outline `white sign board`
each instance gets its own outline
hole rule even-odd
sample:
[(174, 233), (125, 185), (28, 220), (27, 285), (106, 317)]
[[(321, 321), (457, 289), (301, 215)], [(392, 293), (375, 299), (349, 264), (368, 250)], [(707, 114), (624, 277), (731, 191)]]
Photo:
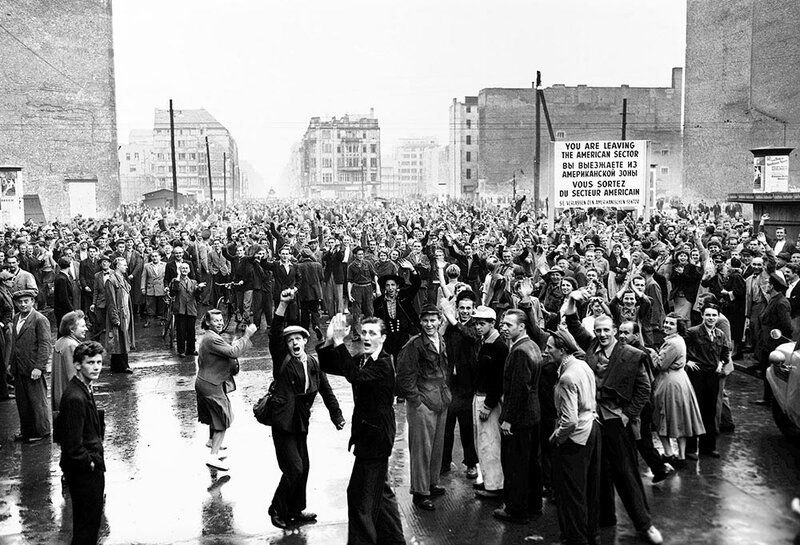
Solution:
[(764, 188), (766, 192), (787, 192), (789, 187), (789, 155), (774, 156), (765, 156)]
[(70, 203), (70, 216), (74, 217), (80, 214), (86, 218), (97, 218), (96, 199), (96, 180), (73, 180), (68, 183), (68, 187)]
[(635, 140), (624, 141), (562, 141), (554, 142), (554, 205), (555, 209), (599, 207), (615, 207), (619, 209), (630, 209), (643, 208), (645, 204), (648, 167), (647, 141)]

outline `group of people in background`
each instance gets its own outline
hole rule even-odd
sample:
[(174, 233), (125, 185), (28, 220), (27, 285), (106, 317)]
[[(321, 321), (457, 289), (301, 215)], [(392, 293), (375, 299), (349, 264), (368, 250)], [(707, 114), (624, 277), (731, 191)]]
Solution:
[[(111, 372), (132, 373), (127, 354), (136, 347), (136, 325), (146, 328), (164, 318), (168, 303), (175, 317), (178, 357), (198, 356), (198, 419), (209, 426), (207, 465), (226, 471), (222, 442), (232, 419), (227, 395), (235, 386), (236, 358), (268, 331), (275, 384), (288, 404), (273, 422), (272, 436), (283, 477), (268, 512), (274, 525), (284, 528), (317, 518), (306, 507), (308, 413), (319, 392), (338, 430), (345, 422), (325, 373), (343, 374), (357, 394), (351, 441), (356, 459), (347, 495), (353, 543), (402, 543), (402, 528), (387, 474), (395, 431), (394, 400), (405, 402), (413, 502), (419, 510), (436, 510), (435, 499), (447, 493), (439, 477), (460, 468), (452, 461), (457, 425), (463, 454), (461, 464), (479, 499), (501, 502), (493, 516), (512, 523), (527, 523), (542, 511), (543, 499), (554, 497), (564, 543), (591, 543), (601, 526), (615, 525), (615, 490), (638, 531), (651, 543), (663, 542), (648, 510), (638, 456), (650, 467), (654, 485), (703, 456), (718, 458), (717, 435), (735, 430), (724, 384), (735, 361), (751, 350), (763, 374), (776, 344), (771, 329), (800, 340), (800, 252), (780, 225), (767, 237), (768, 215), (753, 223), (710, 207), (657, 212), (647, 219), (616, 210), (566, 210), (551, 220), (521, 200), (514, 204), (409, 201), (380, 203), (274, 201), (238, 203), (226, 209), (211, 203), (190, 204), (178, 210), (123, 206), (110, 218), (7, 230), (0, 248), (0, 347), (7, 372), (0, 373), (0, 399), (17, 398), (21, 440), (37, 443), (51, 434), (51, 418), (77, 376), (91, 397), (95, 351), (108, 352)], [(229, 343), (214, 303), (229, 290), (243, 337)], [(197, 316), (205, 333), (196, 346)], [(770, 403), (767, 379), (760, 404)], [(59, 332), (53, 345), (49, 317)], [(317, 355), (305, 349), (313, 336)], [(52, 368), (50, 399), (45, 377)]]

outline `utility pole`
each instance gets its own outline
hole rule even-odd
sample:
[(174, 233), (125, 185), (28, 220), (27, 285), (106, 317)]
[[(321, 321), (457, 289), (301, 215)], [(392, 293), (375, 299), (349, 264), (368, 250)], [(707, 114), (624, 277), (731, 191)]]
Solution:
[(627, 98), (623, 98), (622, 111), (622, 122), (621, 139), (626, 140), (627, 113)]
[(515, 170), (512, 175), (512, 208), (515, 208), (517, 200), (516, 197), (517, 184), (516, 181), (516, 170)]
[(170, 130), (171, 154), (172, 175), (173, 183), (173, 206), (176, 211), (178, 208), (178, 197), (177, 174), (176, 162), (175, 141), (174, 121), (173, 104), (172, 98), (169, 102)]
[(225, 151), (223, 154), (223, 204), (226, 209), (227, 206), (227, 154)]
[(205, 144), (207, 156), (208, 181), (209, 185), (209, 200), (213, 202), (213, 187), (212, 182), (211, 163), (208, 136), (205, 136)]
[(541, 134), (541, 99), (540, 95), (541, 79), (541, 72), (537, 70), (536, 74), (535, 91), (536, 104), (535, 119), (535, 144), (534, 167), (534, 210), (538, 210), (540, 195), (540, 168), (541, 148), (540, 144)]

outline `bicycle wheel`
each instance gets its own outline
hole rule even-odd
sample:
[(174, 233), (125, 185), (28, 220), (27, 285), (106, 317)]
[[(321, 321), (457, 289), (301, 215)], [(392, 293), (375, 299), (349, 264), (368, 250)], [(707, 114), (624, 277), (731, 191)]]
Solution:
[(219, 298), (216, 304), (215, 308), (221, 312), (223, 316), (223, 320), (224, 326), (223, 331), (227, 331), (228, 328), (231, 321), (232, 315), (231, 309), (225, 297), (224, 296)]

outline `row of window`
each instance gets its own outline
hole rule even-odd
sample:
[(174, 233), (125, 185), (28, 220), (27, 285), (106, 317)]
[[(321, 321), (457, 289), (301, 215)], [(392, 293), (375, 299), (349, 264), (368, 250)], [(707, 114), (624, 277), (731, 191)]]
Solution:
[[(359, 138), (359, 134), (361, 135), (360, 138), (364, 139), (368, 139), (368, 133), (364, 131), (350, 130), (338, 130), (338, 138)], [(323, 139), (332, 139), (332, 131), (325, 129), (321, 131), (320, 137)], [(376, 137), (370, 133), (370, 138)]]
[[(357, 144), (349, 144), (344, 147), (345, 153), (367, 153), (367, 145), (360, 146)], [(322, 143), (322, 153), (332, 153), (333, 147), (332, 143)], [(370, 144), (369, 148), (369, 152), (373, 154), (377, 154), (377, 144)], [(336, 154), (341, 154), (343, 149), (342, 146), (336, 146)]]
[[(336, 166), (339, 168), (351, 168), (366, 167), (367, 165), (366, 158), (352, 157), (339, 157), (336, 162)], [(321, 160), (321, 168), (333, 168), (333, 162), (331, 158), (327, 157), (323, 157)], [(374, 168), (378, 168), (378, 159), (374, 157), (369, 159), (369, 167)], [(309, 160), (309, 168), (313, 169), (317, 168), (317, 162), (315, 157), (311, 157)]]
[[(205, 135), (205, 129), (176, 129), (175, 132), (178, 135)], [(154, 132), (156, 134), (170, 134), (170, 129), (166, 129), (155, 129)]]

